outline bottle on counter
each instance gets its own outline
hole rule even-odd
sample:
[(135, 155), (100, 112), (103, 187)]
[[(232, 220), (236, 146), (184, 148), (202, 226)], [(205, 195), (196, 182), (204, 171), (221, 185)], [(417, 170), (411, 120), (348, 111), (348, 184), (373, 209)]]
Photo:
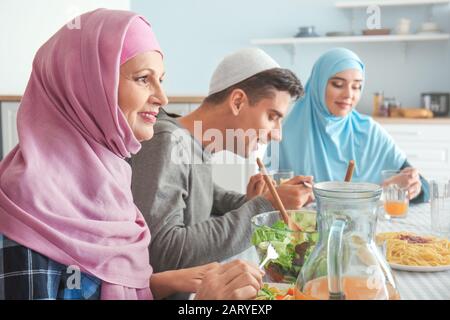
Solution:
[(374, 93), (373, 108), (373, 112), (372, 116), (375, 117), (381, 116), (381, 111), (384, 101), (384, 95), (383, 91), (379, 91)]
[(379, 117), (389, 117), (389, 107), (392, 102), (393, 99), (389, 98), (384, 98), (384, 100), (380, 107), (379, 112)]

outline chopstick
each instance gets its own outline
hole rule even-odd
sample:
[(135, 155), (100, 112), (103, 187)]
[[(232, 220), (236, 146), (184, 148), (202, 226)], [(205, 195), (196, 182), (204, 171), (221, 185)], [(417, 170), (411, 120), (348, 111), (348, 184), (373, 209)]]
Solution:
[(350, 182), (352, 178), (353, 173), (355, 164), (355, 162), (354, 160), (350, 160), (348, 166), (346, 174), (344, 181), (346, 182)]
[(280, 211), (282, 218), (287, 225), (290, 225), (289, 220), (290, 222), (290, 219), (283, 205), (279, 196), (268, 175), (265, 167), (261, 160), (258, 157), (256, 160), (259, 168), (262, 174), (266, 184), (268, 186), (270, 193), (271, 191), (272, 196), (275, 200), (277, 208)]
[(312, 189), (313, 188), (312, 184), (311, 184), (307, 182), (302, 182), (305, 187)]

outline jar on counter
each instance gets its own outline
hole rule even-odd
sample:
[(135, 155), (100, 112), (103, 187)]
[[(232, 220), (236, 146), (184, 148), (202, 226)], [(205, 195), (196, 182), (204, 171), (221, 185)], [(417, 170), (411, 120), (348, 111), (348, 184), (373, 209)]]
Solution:
[(374, 93), (373, 108), (373, 112), (372, 116), (377, 117), (377, 116), (381, 116), (380, 112), (382, 108), (382, 106), (384, 102), (384, 95), (383, 91), (379, 91)]
[(388, 109), (388, 115), (389, 117), (394, 116), (398, 114), (401, 108), (401, 102), (394, 98), (389, 102)]

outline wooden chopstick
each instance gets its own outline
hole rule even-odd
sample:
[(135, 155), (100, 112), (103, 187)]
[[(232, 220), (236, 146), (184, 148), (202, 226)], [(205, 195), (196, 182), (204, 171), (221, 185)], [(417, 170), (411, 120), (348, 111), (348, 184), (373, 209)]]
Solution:
[(350, 160), (348, 166), (346, 174), (344, 181), (346, 182), (350, 182), (352, 178), (353, 173), (355, 164), (355, 162), (354, 160)]
[(262, 162), (258, 157), (256, 160), (259, 168), (262, 174), (266, 184), (268, 187), (270, 192), (275, 200), (277, 208), (280, 212), (283, 220), (288, 226), (290, 220), (288, 215), (275, 188), (272, 183), (272, 182), (267, 174), (266, 168)]
[(312, 184), (311, 184), (307, 182), (303, 182), (303, 185), (308, 188), (312, 189), (313, 188)]

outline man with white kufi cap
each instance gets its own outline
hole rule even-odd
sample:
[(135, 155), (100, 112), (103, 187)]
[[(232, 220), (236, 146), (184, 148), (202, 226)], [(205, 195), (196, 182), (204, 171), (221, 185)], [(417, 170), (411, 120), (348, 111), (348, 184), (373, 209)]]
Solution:
[[(221, 261), (239, 253), (250, 247), (251, 227), (250, 218), (259, 213), (274, 210), (275, 201), (267, 190), (260, 174), (253, 176), (247, 187), (247, 194), (241, 194), (223, 189), (212, 182), (211, 158), (214, 153), (227, 150), (247, 159), (259, 144), (281, 139), (281, 120), (286, 114), (291, 103), (303, 94), (302, 84), (292, 71), (283, 68), (261, 49), (246, 48), (229, 55), (222, 60), (214, 72), (210, 83), (208, 95), (197, 109), (182, 118), (162, 111), (155, 126), (153, 139), (144, 143), (141, 151), (132, 159), (133, 175), (132, 189), (136, 204), (144, 215), (151, 230), (150, 260), (156, 272), (200, 265), (214, 261)], [(287, 209), (297, 209), (312, 201), (312, 191), (304, 187), (302, 181), (311, 181), (311, 177), (296, 177), (276, 189)]]

